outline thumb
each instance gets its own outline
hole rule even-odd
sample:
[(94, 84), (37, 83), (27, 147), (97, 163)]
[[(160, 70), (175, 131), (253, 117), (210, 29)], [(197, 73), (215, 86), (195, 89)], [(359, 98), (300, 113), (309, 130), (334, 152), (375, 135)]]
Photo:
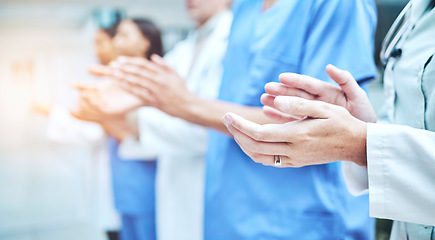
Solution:
[(291, 116), (294, 116), (300, 118), (304, 118), (306, 117), (320, 119), (324, 119), (329, 118), (329, 110), (332, 105), (324, 102), (304, 99), (303, 98), (287, 96), (277, 96), (274, 101), (275, 106), (278, 110)]
[(347, 71), (342, 70), (330, 64), (326, 68), (327, 73), (340, 87), (346, 96), (349, 100), (353, 100), (359, 97), (361, 93), (362, 89), (361, 89), (356, 81), (351, 74)]

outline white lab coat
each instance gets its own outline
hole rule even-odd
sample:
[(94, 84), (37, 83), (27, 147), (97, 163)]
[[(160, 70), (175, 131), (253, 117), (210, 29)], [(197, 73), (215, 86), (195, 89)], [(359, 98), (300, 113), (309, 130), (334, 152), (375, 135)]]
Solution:
[(89, 152), (89, 162), (87, 171), (88, 175), (87, 187), (90, 201), (89, 205), (92, 210), (92, 218), (93, 224), (99, 228), (103, 232), (110, 230), (118, 230), (120, 227), (120, 221), (114, 206), (111, 179), (109, 158), (105, 141), (105, 135), (104, 131), (100, 125), (96, 123), (79, 120), (73, 117), (65, 107), (55, 106), (50, 111), (47, 127), (47, 138), (52, 141), (63, 144), (79, 146)]
[(383, 218), (395, 220), (392, 232), (391, 239), (431, 239), (435, 224), (435, 55), (435, 10), (425, 12), (430, 0), (412, 0), (411, 26), (396, 46), (402, 50), (402, 56), (390, 60), (387, 66), (384, 79), (384, 89), (386, 96), (385, 123), (367, 124), (367, 158), (368, 168), (362, 168), (350, 163), (344, 163), (344, 174), (350, 191), (355, 194), (369, 193), (370, 205), (370, 213), (372, 217)]
[[(207, 128), (168, 115), (156, 109), (150, 108), (142, 108), (138, 113), (139, 120), (140, 140), (148, 156), (152, 153), (157, 157), (158, 163), (156, 185), (156, 203), (157, 235), (159, 240), (198, 240), (203, 239), (203, 206), (205, 174), (204, 162), (207, 144)], [(177, 44), (174, 49), (166, 55), (165, 59), (181, 77), (185, 79), (188, 90), (204, 98), (212, 99), (217, 97), (219, 90), (222, 74), (222, 60), (225, 53), (232, 20), (232, 12), (224, 11), (215, 16), (200, 28), (194, 31), (183, 41)], [(198, 46), (197, 40), (204, 37), (201, 48), (193, 64), (195, 50)]]

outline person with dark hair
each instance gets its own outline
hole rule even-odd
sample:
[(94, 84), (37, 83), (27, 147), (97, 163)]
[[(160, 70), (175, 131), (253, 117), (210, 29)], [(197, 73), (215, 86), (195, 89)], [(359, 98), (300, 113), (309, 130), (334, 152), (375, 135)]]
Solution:
[[(140, 141), (144, 152), (153, 153), (158, 162), (156, 185), (156, 206), (157, 236), (159, 240), (171, 240), (175, 239), (198, 240), (204, 239), (203, 232), (203, 220), (205, 155), (207, 142), (207, 129), (183, 120), (168, 115), (160, 110), (145, 107), (139, 110)], [(189, 15), (196, 25), (186, 38), (178, 43), (165, 55), (165, 59), (174, 71), (185, 79), (185, 83), (190, 90), (207, 99), (213, 99), (217, 97), (223, 72), (222, 62), (226, 49), (233, 15), (229, 9), (231, 0), (197, 0), (195, 1), (186, 1), (186, 8)], [(115, 41), (115, 47), (122, 42), (127, 33), (133, 33), (146, 24), (131, 20), (125, 20), (120, 24)], [(135, 49), (117, 48), (126, 54), (138, 49), (135, 60), (144, 60), (142, 53), (147, 46), (136, 33), (134, 38), (129, 39), (133, 42), (137, 41)], [(128, 143), (134, 142), (128, 137), (120, 146), (120, 152), (124, 157), (134, 151), (128, 149)], [(162, 82), (170, 83), (171, 79), (163, 78)], [(153, 54), (154, 58), (160, 54)]]
[[(130, 151), (127, 157), (119, 154), (120, 144), (127, 139), (136, 138), (138, 134), (137, 127), (128, 121), (128, 115), (134, 115), (133, 111), (139, 107), (140, 103), (134, 96), (121, 89), (115, 81), (103, 81), (93, 86), (77, 85), (81, 93), (80, 105), (77, 111), (71, 113), (78, 119), (99, 123), (108, 135), (107, 144), (111, 166), (111, 170), (115, 207), (120, 215), (122, 223), (120, 235), (122, 240), (149, 240), (156, 239), (155, 210), (155, 185), (156, 163), (155, 158), (150, 158), (140, 153), (141, 149), (137, 149), (138, 155)], [(114, 50), (118, 56), (131, 56), (143, 58), (148, 58), (152, 54), (163, 55), (163, 50), (160, 31), (151, 21), (144, 19), (125, 19), (118, 25), (113, 41)]]

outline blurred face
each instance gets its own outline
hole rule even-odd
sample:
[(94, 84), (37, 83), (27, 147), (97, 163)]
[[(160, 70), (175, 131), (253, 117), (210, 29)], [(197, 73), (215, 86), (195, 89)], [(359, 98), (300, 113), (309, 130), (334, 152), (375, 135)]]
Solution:
[(117, 54), (121, 56), (138, 57), (145, 57), (150, 49), (150, 43), (148, 39), (143, 36), (139, 28), (133, 21), (129, 20), (123, 20), (117, 28), (117, 32), (113, 40), (113, 44)]
[(108, 64), (117, 57), (113, 46), (111, 37), (105, 32), (102, 30), (98, 30), (95, 35), (94, 44), (96, 55), (101, 64), (106, 65)]
[(203, 24), (215, 14), (220, 11), (229, 7), (229, 4), (230, 0), (185, 0), (186, 7), (189, 15), (192, 19), (196, 21), (199, 25)]

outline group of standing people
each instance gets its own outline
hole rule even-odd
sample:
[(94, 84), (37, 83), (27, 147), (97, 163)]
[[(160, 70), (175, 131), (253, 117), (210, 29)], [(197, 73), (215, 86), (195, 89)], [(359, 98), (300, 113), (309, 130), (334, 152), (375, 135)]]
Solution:
[(435, 141), (433, 123), (434, 111), (431, 107), (435, 96), (434, 85), (435, 21), (434, 0), (412, 0), (385, 47), (385, 90), (387, 94), (386, 120), (396, 125), (380, 125), (365, 92), (367, 82), (375, 77), (377, 72), (373, 57), (377, 13), (374, 0), (306, 0), (302, 1), (274, 0), (186, 0), (188, 14), (197, 24), (196, 29), (162, 58), (161, 51), (150, 51), (161, 41), (138, 30), (142, 24), (126, 19), (120, 24), (112, 41), (115, 47), (126, 35), (132, 47), (105, 66), (93, 66), (91, 73), (109, 78), (91, 86), (78, 85), (81, 95), (77, 110), (71, 112), (74, 117), (99, 123), (110, 137), (109, 141), (115, 198), (122, 206), (123, 239), (312, 239), (374, 239), (374, 220), (368, 215), (401, 221), (394, 224), (392, 239), (434, 239), (434, 204), (431, 193), (434, 186), (433, 148)]

